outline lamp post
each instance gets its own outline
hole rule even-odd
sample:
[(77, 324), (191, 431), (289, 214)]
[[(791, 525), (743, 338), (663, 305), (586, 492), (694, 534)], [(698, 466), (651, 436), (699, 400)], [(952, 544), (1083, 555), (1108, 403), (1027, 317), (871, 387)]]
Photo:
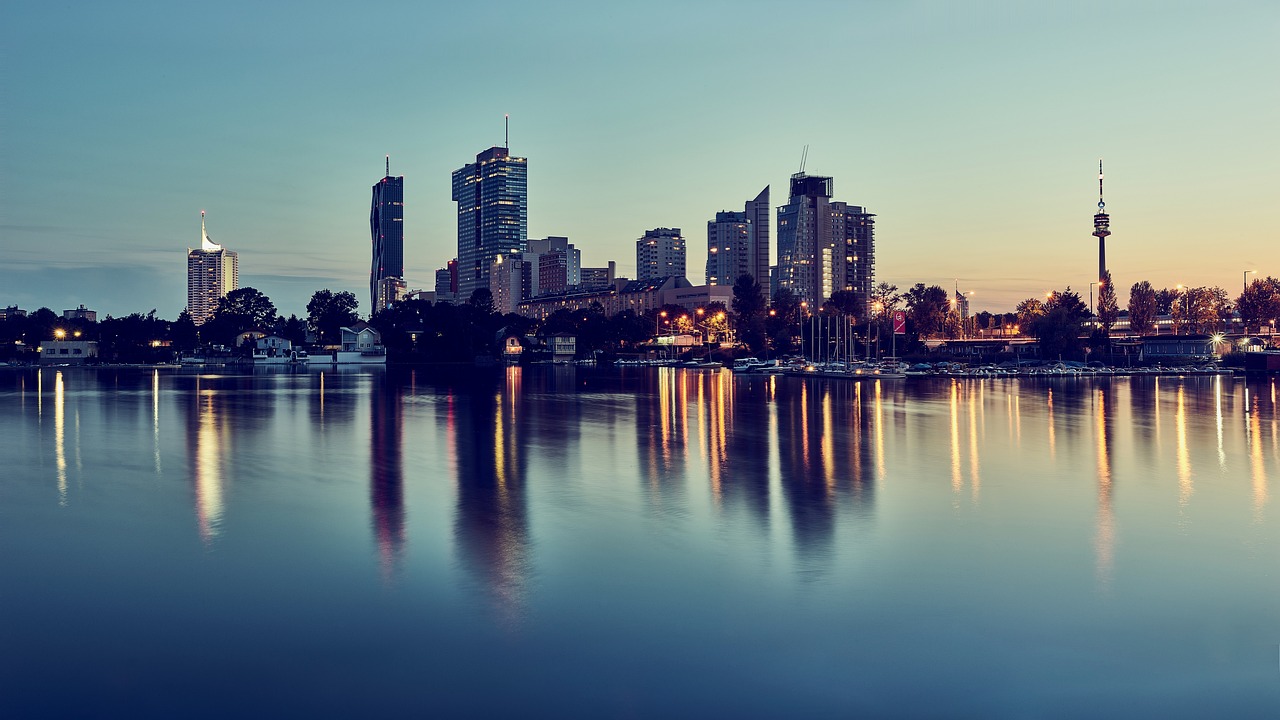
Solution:
[(1243, 281), (1242, 292), (1247, 291), (1248, 281), (1248, 274), (1256, 274), (1257, 270), (1247, 270), (1243, 272), (1244, 283)]

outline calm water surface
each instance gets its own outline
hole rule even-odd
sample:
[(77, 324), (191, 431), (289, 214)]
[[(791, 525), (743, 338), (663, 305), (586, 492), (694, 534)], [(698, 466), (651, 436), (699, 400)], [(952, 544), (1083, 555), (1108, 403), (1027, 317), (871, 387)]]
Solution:
[(52, 369), (0, 371), (0, 716), (314, 716), (849, 717), (1280, 717), (1280, 446), (1276, 384), (1206, 378), (843, 382), (733, 376), (726, 371), (538, 369), (451, 376), (438, 370), (281, 374), (189, 374), (173, 371)]

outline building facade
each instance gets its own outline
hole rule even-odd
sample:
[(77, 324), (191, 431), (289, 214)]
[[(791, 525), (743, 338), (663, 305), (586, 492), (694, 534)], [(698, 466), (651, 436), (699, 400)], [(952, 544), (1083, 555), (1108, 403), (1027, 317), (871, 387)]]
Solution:
[(188, 248), (187, 261), (188, 300), (186, 309), (196, 325), (201, 325), (212, 317), (217, 308), (220, 299), (238, 288), (238, 255), (211, 241), (206, 230), (203, 210), (201, 216), (201, 244), (198, 249)]
[(511, 156), (507, 147), (493, 147), (476, 156), (476, 160), (452, 173), (452, 199), (457, 203), (459, 283), (458, 293), (465, 301), (477, 289), (489, 287), (489, 270), (497, 256), (527, 251), (527, 162), (525, 158)]
[(370, 218), (372, 257), (370, 276), (370, 291), (371, 313), (375, 313), (388, 307), (398, 299), (394, 294), (396, 288), (404, 289), (404, 244), (403, 211), (404, 203), (403, 176), (390, 176), (388, 155), (386, 176), (373, 185)]
[(657, 228), (647, 231), (636, 242), (637, 280), (648, 280), (673, 276), (686, 277), (686, 243), (679, 228)]
[(752, 228), (745, 212), (734, 212), (722, 211), (717, 213), (714, 220), (708, 221), (707, 229), (708, 239), (708, 254), (706, 268), (706, 280), (709, 285), (732, 285), (741, 274), (747, 272), (746, 255)]
[(798, 173), (791, 178), (789, 203), (778, 209), (778, 262), (776, 272), (776, 284), (779, 289), (789, 289), (802, 301), (816, 308), (838, 291), (854, 292), (860, 315), (868, 311), (874, 274), (874, 216), (862, 207), (832, 200), (832, 178)]
[(461, 300), (459, 293), (458, 263), (456, 259), (449, 261), (444, 268), (437, 269), (435, 275), (435, 302), (448, 302), (452, 304), (458, 304)]
[(562, 293), (571, 287), (578, 287), (581, 283), (581, 253), (566, 237), (552, 236), (544, 239), (529, 240), (524, 258), (533, 266), (533, 274), (529, 297), (550, 293)]

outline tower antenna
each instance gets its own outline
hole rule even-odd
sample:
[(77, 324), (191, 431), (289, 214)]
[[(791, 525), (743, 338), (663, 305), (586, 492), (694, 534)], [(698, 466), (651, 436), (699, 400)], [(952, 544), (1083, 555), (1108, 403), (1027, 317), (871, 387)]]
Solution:
[(800, 164), (799, 173), (803, 174), (806, 166), (808, 149), (809, 149), (809, 145), (807, 144), (803, 147), (801, 163)]
[(504, 114), (504, 146), (509, 152), (509, 114)]
[(389, 164), (389, 154), (387, 154), (386, 157), (386, 177), (390, 177)]
[(1099, 172), (1098, 176), (1099, 186), (1099, 202), (1098, 206), (1100, 211), (1104, 210), (1105, 206), (1103, 198), (1103, 160), (1099, 159)]

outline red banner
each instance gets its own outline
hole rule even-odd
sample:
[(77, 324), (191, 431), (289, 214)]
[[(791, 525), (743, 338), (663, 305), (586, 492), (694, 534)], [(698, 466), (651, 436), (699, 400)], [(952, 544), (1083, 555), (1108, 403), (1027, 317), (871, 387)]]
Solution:
[(906, 320), (904, 311), (899, 310), (893, 312), (893, 334), (905, 334), (905, 326)]

